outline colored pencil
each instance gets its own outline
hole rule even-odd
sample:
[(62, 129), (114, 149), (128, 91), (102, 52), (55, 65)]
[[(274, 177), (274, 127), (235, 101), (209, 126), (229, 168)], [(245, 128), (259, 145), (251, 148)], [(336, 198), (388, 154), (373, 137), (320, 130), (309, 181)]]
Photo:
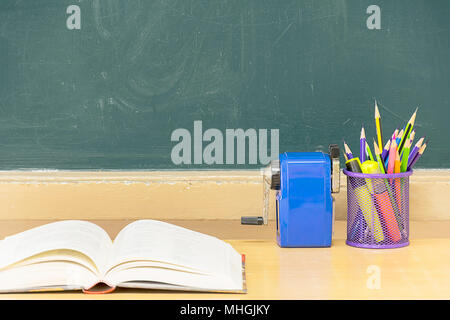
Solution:
[[(383, 241), (384, 239), (383, 229), (380, 220), (373, 203), (373, 199), (366, 184), (360, 184), (355, 181), (350, 180), (349, 183), (352, 188), (360, 209), (362, 212), (367, 225), (369, 229), (371, 229), (373, 235), (376, 241), (379, 242)], [(347, 160), (346, 163), (346, 170), (352, 172), (363, 173), (360, 160), (358, 157)]]
[(380, 168), (381, 173), (385, 174), (386, 172), (386, 168), (383, 161), (381, 159), (379, 150), (377, 144), (374, 139), (373, 144), (374, 142), (374, 150), (376, 158)]
[(390, 174), (394, 173), (395, 155), (395, 154), (397, 151), (397, 145), (395, 140), (392, 140), (389, 153), (389, 157), (388, 168), (387, 173)]
[(427, 146), (428, 141), (426, 142), (425, 142), (419, 150), (417, 154), (413, 160), (411, 164), (408, 168), (408, 170), (411, 169), (422, 155), (425, 150)]
[(395, 139), (399, 134), (399, 130), (400, 129), (396, 128), (393, 133), (392, 138), (393, 139)]
[(366, 150), (368, 159), (372, 161), (376, 161), (372, 154), (371, 150), (367, 142), (367, 139), (365, 143), (366, 145)]
[(390, 146), (391, 140), (388, 140), (388, 141), (385, 146), (381, 155), (381, 159), (384, 159), (382, 160), (386, 159), (387, 155), (388, 155)]
[[(370, 193), (375, 201), (374, 203), (381, 223), (383, 228), (383, 233), (389, 237), (391, 241), (395, 242), (401, 240), (401, 233), (398, 226), (397, 220), (395, 213), (389, 194), (388, 190), (386, 186), (386, 182), (382, 183), (384, 179), (366, 179), (366, 184)], [(367, 161), (361, 165), (363, 173), (372, 174), (380, 174), (381, 171), (376, 161), (374, 166)]]
[(394, 173), (400, 173), (401, 171), (401, 162), (400, 157), (397, 150), (396, 152), (395, 150), (395, 154), (394, 169)]
[(366, 159), (366, 149), (365, 151), (366, 140), (364, 127), (363, 126), (361, 130), (360, 141), (360, 160), (362, 164)]
[(398, 134), (396, 137), (396, 141), (397, 147), (401, 141), (402, 138), (404, 133), (404, 129), (402, 129)]
[(353, 155), (350, 149), (344, 140), (344, 146), (345, 152), (347, 155), (348, 159), (352, 159), (353, 157)]
[[(399, 133), (398, 129), (394, 130), (392, 137), (391, 135), (390, 143), (392, 143), (392, 141), (396, 139)], [(384, 163), (385, 161), (385, 166), (387, 166), (389, 157), (389, 153), (388, 151), (383, 159)]]
[(401, 139), (401, 141), (398, 147), (399, 154), (401, 154), (403, 148), (407, 140), (410, 136), (410, 134), (413, 128), (418, 109), (417, 107), (415, 111), (413, 114), (407, 124), (403, 135)]
[(410, 144), (412, 145), (413, 142), (415, 137), (416, 130), (414, 129), (413, 129), (410, 135)]
[(379, 149), (383, 148), (382, 130), (381, 123), (381, 118), (376, 100), (375, 101), (375, 121), (378, 143)]
[[(409, 141), (410, 145), (411, 146), (412, 146), (415, 136), (416, 131), (414, 130), (416, 129), (413, 129), (410, 135)], [(400, 155), (401, 159), (402, 159), (404, 151), (403, 149), (402, 152)]]
[(408, 168), (409, 168), (413, 160), (417, 154), (425, 138), (426, 137), (421, 137), (415, 145), (408, 158)]
[[(401, 211), (402, 205), (402, 182), (401, 184), (402, 178), (395, 178), (393, 182), (393, 185), (395, 189), (395, 197), (394, 197), (397, 202), (397, 206)], [(394, 173), (400, 173), (401, 171), (401, 163), (400, 156), (396, 150), (395, 154), (395, 158)]]
[[(388, 179), (383, 179), (386, 186), (391, 204), (394, 210), (395, 215), (398, 225), (401, 230), (404, 226), (399, 214), (399, 209), (397, 206), (393, 192), (389, 182), (388, 183)], [(387, 173), (386, 168), (383, 161), (381, 159), (380, 155), (380, 151), (377, 146), (375, 141), (374, 140), (374, 145), (375, 153), (377, 157), (377, 159), (381, 172), (385, 174)]]
[(410, 139), (407, 139), (403, 149), (403, 156), (401, 162), (401, 172), (405, 172), (407, 171), (408, 163), (408, 158), (410, 153), (410, 149), (411, 143)]

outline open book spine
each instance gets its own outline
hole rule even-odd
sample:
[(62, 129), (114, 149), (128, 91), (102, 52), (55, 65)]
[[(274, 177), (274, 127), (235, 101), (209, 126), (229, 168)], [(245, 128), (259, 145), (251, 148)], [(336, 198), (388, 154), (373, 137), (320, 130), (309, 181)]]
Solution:
[(241, 254), (242, 260), (242, 279), (243, 283), (242, 290), (240, 293), (247, 293), (246, 273), (245, 263), (246, 258), (245, 254)]
[(115, 286), (113, 287), (109, 286), (102, 282), (99, 282), (87, 289), (82, 289), (83, 293), (88, 294), (104, 294), (113, 292), (116, 288)]

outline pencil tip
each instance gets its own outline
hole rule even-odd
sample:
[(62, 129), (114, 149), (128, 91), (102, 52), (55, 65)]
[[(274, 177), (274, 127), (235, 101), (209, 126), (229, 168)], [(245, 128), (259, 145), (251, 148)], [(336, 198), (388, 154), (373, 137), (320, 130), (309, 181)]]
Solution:
[(392, 139), (391, 144), (391, 148), (393, 148), (397, 147), (396, 139)]
[(373, 141), (375, 154), (379, 154), (379, 152), (380, 154), (379, 149), (375, 140), (374, 138)]
[(418, 148), (420, 148), (422, 146), (423, 142), (426, 137), (425, 136), (421, 138), (417, 141), (416, 146)]
[(411, 144), (411, 140), (409, 139), (407, 139), (404, 144), (405, 149), (406, 148), (410, 148)]
[(375, 118), (380, 118), (380, 115), (377, 103), (375, 100)]
[(411, 117), (409, 121), (409, 122), (412, 126), (414, 124), (418, 109), (418, 106), (415, 111)]
[(426, 148), (427, 147), (428, 139), (421, 147), (419, 151), (419, 153), (421, 153), (422, 154)]

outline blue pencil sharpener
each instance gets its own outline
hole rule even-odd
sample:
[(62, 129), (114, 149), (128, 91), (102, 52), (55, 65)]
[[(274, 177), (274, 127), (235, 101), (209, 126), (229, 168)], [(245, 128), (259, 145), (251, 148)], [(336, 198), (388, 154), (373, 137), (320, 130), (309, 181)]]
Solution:
[(279, 160), (274, 160), (264, 171), (265, 192), (263, 210), (263, 217), (242, 217), (241, 224), (267, 224), (268, 216), (268, 198), (269, 188), (276, 191), (276, 227), (277, 241), (280, 247), (330, 247), (332, 238), (334, 221), (334, 198), (331, 194), (339, 192), (340, 175), (339, 160), (339, 149), (337, 145), (330, 145), (329, 154), (321, 152), (287, 152), (279, 155)]

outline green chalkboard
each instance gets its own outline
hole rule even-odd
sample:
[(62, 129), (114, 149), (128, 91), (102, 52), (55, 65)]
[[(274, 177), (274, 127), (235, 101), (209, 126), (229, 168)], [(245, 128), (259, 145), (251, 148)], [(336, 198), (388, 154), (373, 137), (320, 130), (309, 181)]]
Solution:
[[(380, 107), (385, 135), (404, 124), (418, 105), (417, 136), (427, 135), (430, 139), (429, 147), (417, 167), (450, 167), (450, 9), (450, 0), (367, 1), (363, 0), (297, 0), (167, 0), (163, 1), (87, 0), (1, 0), (0, 5), (0, 169), (40, 168), (55, 169), (177, 169), (191, 168), (218, 169), (259, 168), (264, 161), (252, 159), (252, 151), (247, 152), (244, 160), (227, 162), (226, 129), (267, 129), (268, 142), (273, 129), (279, 132), (279, 152), (326, 150), (329, 143), (340, 143), (344, 137), (357, 154), (360, 127), (364, 123), (369, 140), (374, 135), (373, 102), (376, 98)], [(205, 165), (205, 158), (195, 160), (193, 155), (204, 152), (210, 142), (201, 140), (207, 129), (213, 129), (214, 157), (225, 159)], [(374, 3), (380, 8), (380, 29), (369, 29), (367, 8)], [(191, 147), (190, 153), (178, 153), (192, 160), (177, 165), (171, 155), (180, 141)], [(185, 139), (171, 140), (173, 132), (190, 133), (191, 142)], [(194, 121), (201, 121), (201, 134), (195, 136)], [(262, 146), (256, 145), (253, 151), (260, 152)], [(80, 10), (67, 10), (74, 4)], [(236, 141), (236, 158), (239, 152)]]

